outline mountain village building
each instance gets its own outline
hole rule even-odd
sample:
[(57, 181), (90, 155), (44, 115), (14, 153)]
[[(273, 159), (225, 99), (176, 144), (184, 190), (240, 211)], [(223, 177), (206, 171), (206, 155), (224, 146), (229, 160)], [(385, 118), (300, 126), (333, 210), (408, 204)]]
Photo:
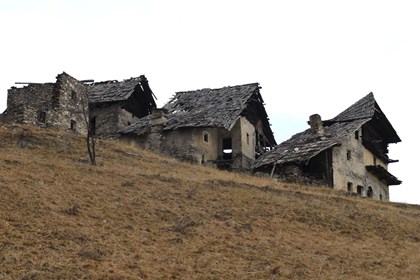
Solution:
[(260, 92), (260, 87), (257, 83), (214, 89), (204, 89), (193, 91), (179, 92), (161, 109), (153, 111), (151, 115), (145, 117), (138, 122), (120, 131), (121, 138), (152, 150), (181, 159), (202, 164), (215, 166), (226, 169), (250, 171), (256, 158), (276, 145)]
[(311, 115), (310, 120), (310, 128), (293, 136), (288, 140), (280, 144), (276, 148), (257, 159), (253, 171), (267, 173), (272, 177), (281, 178), (288, 181), (297, 182), (308, 184), (326, 185), (333, 188), (380, 200), (389, 200), (389, 186), (402, 184), (400, 180), (388, 172), (388, 163), (398, 162), (388, 158), (388, 144), (401, 142), (401, 140), (372, 95), (374, 94), (370, 93), (331, 120), (321, 121), (320, 115)]

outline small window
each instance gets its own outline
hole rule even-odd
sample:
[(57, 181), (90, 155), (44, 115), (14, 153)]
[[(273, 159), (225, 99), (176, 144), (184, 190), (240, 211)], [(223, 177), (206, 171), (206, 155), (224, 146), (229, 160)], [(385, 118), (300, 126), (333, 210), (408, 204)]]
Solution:
[(371, 186), (369, 186), (367, 192), (367, 197), (372, 198), (373, 196), (373, 190)]
[(381, 202), (383, 199), (382, 194), (381, 193), (379, 197)]
[(376, 166), (377, 164), (377, 160), (375, 156), (373, 159), (373, 165)]
[(359, 132), (358, 129), (355, 133), (355, 139), (359, 139)]
[(347, 184), (347, 192), (349, 193), (353, 193), (353, 183), (349, 182)]
[(74, 91), (72, 91), (71, 94), (71, 98), (72, 100), (76, 100), (77, 96), (76, 92)]
[(46, 112), (44, 111), (40, 111), (38, 114), (38, 122), (43, 123), (47, 122), (46, 121)]
[(76, 130), (76, 121), (72, 120), (71, 119), (70, 128), (73, 132), (74, 131)]
[(210, 142), (209, 141), (209, 134), (207, 132), (203, 132), (203, 141), (206, 143)]
[(347, 150), (347, 160), (351, 160), (352, 155), (351, 157), (351, 151), (349, 150)]
[(361, 196), (363, 195), (363, 191), (364, 187), (359, 185), (357, 187), (357, 193), (360, 197)]
[(249, 135), (250, 134), (246, 133), (246, 142), (248, 146), (249, 144)]

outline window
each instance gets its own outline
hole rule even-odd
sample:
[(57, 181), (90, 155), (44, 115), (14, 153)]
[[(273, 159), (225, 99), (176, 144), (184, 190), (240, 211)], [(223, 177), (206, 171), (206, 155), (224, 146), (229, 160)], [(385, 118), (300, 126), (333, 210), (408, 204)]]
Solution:
[(246, 142), (248, 146), (249, 144), (249, 135), (250, 134), (246, 133)]
[(76, 98), (77, 96), (75, 91), (73, 90), (71, 93), (71, 98), (72, 100), (76, 100)]
[(351, 158), (351, 151), (349, 150), (347, 150), (347, 160), (350, 160)]
[(367, 197), (372, 198), (373, 196), (373, 190), (371, 186), (369, 186), (367, 192)]
[(360, 196), (364, 195), (363, 194), (364, 187), (359, 185), (357, 187), (357, 194)]
[(379, 197), (381, 202), (383, 199), (382, 194), (381, 193)]
[(347, 192), (349, 193), (353, 193), (353, 183), (349, 182), (347, 184)]
[(71, 119), (70, 128), (73, 132), (74, 131), (76, 130), (76, 121), (72, 120)]
[(376, 166), (377, 164), (377, 160), (375, 156), (373, 159), (373, 165)]
[(38, 122), (43, 123), (47, 122), (46, 121), (46, 112), (44, 111), (40, 111), (38, 114)]
[(358, 129), (355, 133), (355, 139), (359, 139), (359, 132)]
[(209, 134), (207, 132), (203, 132), (203, 141), (206, 143), (210, 142), (209, 141)]

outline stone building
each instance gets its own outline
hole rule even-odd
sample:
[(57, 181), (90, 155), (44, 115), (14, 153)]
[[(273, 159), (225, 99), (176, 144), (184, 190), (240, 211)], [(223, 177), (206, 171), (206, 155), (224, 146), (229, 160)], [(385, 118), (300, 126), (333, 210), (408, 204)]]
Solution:
[(263, 103), (258, 82), (254, 83), (215, 89), (204, 89), (193, 91), (179, 92), (161, 109), (153, 110), (152, 114), (141, 119), (136, 123), (120, 131), (121, 138), (152, 150), (181, 159), (201, 164), (211, 165), (226, 169), (243, 170), (251, 170), (255, 158), (275, 146), (276, 144)]
[(11, 121), (19, 123), (31, 123), (40, 126), (74, 131), (83, 134), (87, 133), (88, 123), (98, 136), (113, 136), (122, 128), (131, 124), (150, 113), (152, 109), (156, 107), (154, 96), (144, 75), (122, 81), (110, 81), (94, 83), (90, 81), (79, 81), (64, 72), (57, 76), (56, 83), (29, 83), (21, 88), (12, 87), (8, 92), (7, 109), (0, 116), (0, 121)]
[(86, 91), (86, 85), (64, 72), (56, 76), (56, 83), (45, 83), (41, 84), (35, 83), (29, 83), (25, 86), (21, 88), (12, 87), (8, 91), (7, 108), (1, 116), (3, 121), (11, 121), (19, 123), (31, 123), (41, 126), (74, 131), (81, 133), (86, 132), (86, 123), (83, 116), (82, 109), (83, 107), (87, 108)]
[(398, 185), (402, 182), (388, 172), (388, 163), (398, 162), (388, 158), (388, 144), (400, 142), (400, 138), (378, 105), (372, 93), (370, 93), (331, 120), (321, 121), (320, 115), (312, 115), (309, 122), (311, 128), (295, 135), (258, 159), (254, 166), (254, 172), (263, 172), (273, 177), (282, 178), (289, 181), (311, 184), (326, 185), (333, 188), (380, 200), (389, 200), (389, 185)]
[(122, 81), (108, 81), (90, 84), (88, 87), (89, 99), (90, 125), (95, 131), (97, 135), (110, 136), (117, 134), (119, 130), (136, 122), (141, 118), (150, 114), (152, 109), (156, 107), (153, 93), (149, 86), (148, 81), (143, 74), (139, 77), (133, 78)]

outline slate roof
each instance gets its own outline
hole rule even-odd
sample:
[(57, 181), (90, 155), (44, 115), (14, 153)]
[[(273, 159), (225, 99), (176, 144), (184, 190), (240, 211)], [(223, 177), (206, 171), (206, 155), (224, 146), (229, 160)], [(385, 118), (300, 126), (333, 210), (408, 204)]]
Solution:
[(134, 90), (136, 86), (140, 84), (141, 76), (140, 77), (132, 78), (127, 80), (121, 81), (109, 81), (90, 84), (88, 88), (89, 100), (92, 103), (113, 102), (126, 100), (130, 97)]
[(341, 143), (343, 139), (354, 133), (357, 130), (365, 123), (369, 121), (369, 117), (368, 118), (360, 119), (349, 122), (337, 122), (329, 126), (324, 127), (324, 135), (320, 137), (316, 137), (312, 134), (310, 128), (304, 131), (296, 134), (289, 139), (276, 146), (273, 150), (262, 155), (255, 161), (254, 168), (258, 168), (265, 165), (278, 164), (283, 164), (289, 162), (294, 162), (298, 163), (302, 162), (306, 162), (323, 151)]
[(281, 164), (289, 162), (293, 162), (297, 163), (306, 162), (316, 155), (329, 148), (339, 144), (347, 137), (352, 134), (367, 122), (373, 119), (376, 113), (380, 114), (381, 118), (381, 122), (385, 123), (393, 141), (400, 140), (395, 131), (380, 109), (374, 98), (373, 93), (370, 93), (355, 103), (332, 119), (324, 121), (324, 136), (320, 137), (316, 137), (312, 135), (310, 129), (304, 131), (296, 134), (289, 139), (276, 146), (273, 150), (264, 154), (255, 161), (254, 168), (258, 168), (266, 165), (277, 164)]
[[(240, 116), (244, 114), (247, 107), (253, 100), (259, 104), (262, 116), (265, 122), (265, 128), (271, 141), (275, 144), (275, 140), (268, 122), (268, 118), (263, 105), (263, 101), (259, 91), (259, 83), (252, 83), (243, 85), (231, 86), (215, 89), (208, 88), (192, 91), (177, 92), (172, 98), (163, 108), (168, 111), (168, 120), (164, 127), (164, 130), (171, 130), (188, 127), (218, 127), (230, 130)], [(121, 134), (129, 134), (142, 135), (151, 130), (143, 126), (150, 126), (150, 118), (134, 124), (122, 130)]]

